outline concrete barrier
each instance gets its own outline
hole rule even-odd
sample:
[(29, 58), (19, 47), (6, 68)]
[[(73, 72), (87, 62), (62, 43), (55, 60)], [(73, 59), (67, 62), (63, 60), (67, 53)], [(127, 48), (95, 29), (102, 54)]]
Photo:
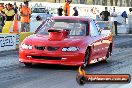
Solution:
[(128, 15), (128, 29), (129, 33), (132, 33), (132, 14)]
[(0, 33), (0, 51), (13, 50), (18, 49), (18, 48), (20, 44), (26, 37), (32, 35), (30, 34), (34, 34), (30, 32), (21, 32), (20, 34), (12, 33), (13, 34), (9, 33)]
[(129, 33), (128, 26), (129, 25), (124, 24), (126, 25), (119, 25), (117, 28), (117, 33), (120, 34), (128, 34)]
[(110, 17), (110, 21), (114, 21), (112, 22), (116, 21), (121, 24), (126, 24), (125, 20), (122, 16), (118, 15), (117, 17)]
[(4, 33), (6, 34), (0, 33), (0, 51), (11, 50), (15, 50), (16, 48), (16, 43), (17, 45), (16, 40), (16, 35), (18, 34), (14, 34)]

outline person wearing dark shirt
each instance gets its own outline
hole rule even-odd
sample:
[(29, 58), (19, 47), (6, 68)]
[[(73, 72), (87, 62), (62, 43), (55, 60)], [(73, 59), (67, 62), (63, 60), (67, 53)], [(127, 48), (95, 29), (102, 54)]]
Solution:
[(15, 12), (16, 15), (18, 11), (18, 8), (16, 4), (16, 2), (14, 2), (14, 7), (13, 8)]
[(105, 7), (105, 11), (102, 11), (100, 14), (101, 17), (103, 21), (108, 21), (109, 20), (110, 12), (107, 11), (107, 7)]
[(73, 7), (74, 12), (73, 16), (78, 16), (78, 12), (75, 6), (74, 9)]
[(62, 13), (63, 11), (62, 6), (58, 8), (58, 16), (62, 16), (63, 14)]
[(122, 11), (124, 12), (120, 15), (125, 19), (125, 24), (126, 22), (126, 18), (128, 18), (126, 11)]
[(14, 10), (16, 15), (18, 11), (18, 9), (17, 5), (14, 5)]

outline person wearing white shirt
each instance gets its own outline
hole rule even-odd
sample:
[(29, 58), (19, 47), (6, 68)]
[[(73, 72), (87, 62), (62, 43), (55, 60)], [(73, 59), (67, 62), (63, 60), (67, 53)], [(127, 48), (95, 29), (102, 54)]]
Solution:
[(113, 7), (113, 11), (111, 15), (111, 17), (117, 17), (117, 14), (115, 10), (115, 7)]

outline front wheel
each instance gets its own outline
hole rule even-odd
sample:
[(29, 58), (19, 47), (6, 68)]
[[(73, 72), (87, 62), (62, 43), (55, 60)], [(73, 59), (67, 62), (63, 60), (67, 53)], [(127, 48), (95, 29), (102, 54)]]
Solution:
[(90, 54), (90, 50), (88, 48), (85, 53), (85, 56), (83, 61), (84, 63), (83, 62), (83, 67), (86, 67), (88, 63), (88, 61)]

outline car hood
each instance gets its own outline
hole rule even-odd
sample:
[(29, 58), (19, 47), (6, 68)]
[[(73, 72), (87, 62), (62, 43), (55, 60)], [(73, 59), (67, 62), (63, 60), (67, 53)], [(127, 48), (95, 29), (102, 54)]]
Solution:
[(78, 45), (79, 43), (79, 45), (84, 43), (87, 42), (86, 36), (70, 36), (61, 40), (55, 40), (57, 41), (52, 40), (54, 41), (50, 40), (49, 39), (49, 35), (41, 35), (36, 34), (32, 35), (28, 37), (23, 41), (26, 43), (28, 43), (34, 45), (65, 45), (63, 46), (72, 45)]

